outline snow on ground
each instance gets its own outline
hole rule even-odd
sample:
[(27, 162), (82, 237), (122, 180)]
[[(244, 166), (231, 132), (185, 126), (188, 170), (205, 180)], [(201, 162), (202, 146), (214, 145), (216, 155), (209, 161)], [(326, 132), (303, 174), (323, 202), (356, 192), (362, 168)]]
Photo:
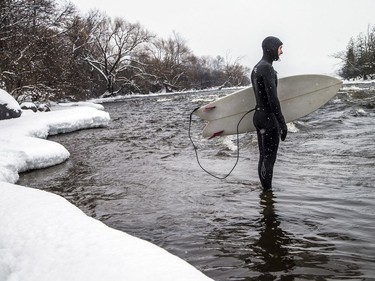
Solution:
[(48, 135), (71, 132), (80, 129), (104, 126), (108, 124), (110, 118), (108, 113), (89, 107), (77, 107), (64, 110), (57, 110), (49, 112), (39, 113), (35, 113), (29, 110), (23, 112), (20, 118), (0, 120), (0, 181), (5, 181), (15, 183), (18, 179), (18, 173), (28, 170), (43, 168), (61, 163), (67, 159), (70, 155), (64, 147), (57, 143), (45, 140)]
[(49, 135), (69, 132), (86, 128), (106, 126), (110, 120), (109, 114), (97, 108), (99, 106), (89, 107), (85, 106), (56, 108), (50, 112), (35, 112), (24, 111), (19, 119), (0, 120), (0, 281), (7, 281), (87, 281), (115, 281), (119, 280), (134, 281), (151, 281), (155, 280), (170, 281), (187, 281), (212, 280), (181, 259), (150, 243), (110, 228), (98, 221), (87, 216), (76, 207), (61, 197), (41, 190), (16, 185), (20, 172), (32, 169), (37, 169), (61, 163), (69, 157), (69, 153), (62, 145), (45, 139)]

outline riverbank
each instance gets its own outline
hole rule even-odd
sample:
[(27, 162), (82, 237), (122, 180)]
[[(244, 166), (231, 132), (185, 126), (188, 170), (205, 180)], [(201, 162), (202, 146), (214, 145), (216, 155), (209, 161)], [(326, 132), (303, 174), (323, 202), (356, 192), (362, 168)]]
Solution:
[(211, 280), (186, 262), (162, 249), (150, 243), (110, 228), (98, 221), (85, 215), (82, 211), (61, 197), (48, 192), (16, 185), (20, 173), (28, 170), (44, 168), (64, 162), (71, 155), (62, 145), (45, 139), (49, 135), (73, 132), (77, 130), (107, 126), (110, 120), (108, 113), (93, 107), (82, 106), (37, 113), (25, 111), (19, 119), (0, 120), (0, 225), (0, 280), (24, 281), (61, 280), (79, 281), (84, 280), (137, 280)]

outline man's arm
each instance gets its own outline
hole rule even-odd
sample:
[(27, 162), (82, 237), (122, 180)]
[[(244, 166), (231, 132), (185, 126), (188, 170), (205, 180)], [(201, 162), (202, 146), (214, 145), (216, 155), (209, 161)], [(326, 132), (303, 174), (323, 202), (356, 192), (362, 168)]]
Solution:
[(279, 124), (281, 131), (281, 137), (282, 141), (284, 141), (286, 137), (287, 133), (287, 128), (286, 124), (285, 119), (282, 113), (280, 104), (277, 93), (276, 74), (272, 66), (268, 66), (265, 70), (264, 76), (264, 84), (268, 99), (270, 106), (276, 117), (279, 123)]

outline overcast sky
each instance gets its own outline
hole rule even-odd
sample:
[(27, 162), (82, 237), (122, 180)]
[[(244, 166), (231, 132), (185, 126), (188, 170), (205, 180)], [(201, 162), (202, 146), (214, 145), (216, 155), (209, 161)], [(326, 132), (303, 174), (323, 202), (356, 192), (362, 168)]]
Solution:
[(187, 1), (167, 0), (70, 0), (83, 12), (95, 8), (105, 12), (110, 16), (114, 17), (118, 16), (132, 23), (138, 22), (144, 27), (158, 36), (166, 39), (172, 36), (173, 31), (177, 32), (186, 41), (189, 48), (198, 56), (208, 55), (214, 57), (218, 55), (231, 58), (233, 62), (237, 58), (242, 57), (241, 63), (251, 68), (258, 62), (262, 54), (261, 43), (266, 36), (271, 35), (279, 37), (284, 44), (283, 48), (284, 52), (280, 62), (273, 63), (275, 68), (281, 77), (295, 74), (312, 73), (334, 74), (338, 66), (339, 61), (330, 56), (345, 49), (351, 37), (357, 37), (361, 32), (366, 33), (368, 25), (375, 26), (375, 0), (191, 0)]

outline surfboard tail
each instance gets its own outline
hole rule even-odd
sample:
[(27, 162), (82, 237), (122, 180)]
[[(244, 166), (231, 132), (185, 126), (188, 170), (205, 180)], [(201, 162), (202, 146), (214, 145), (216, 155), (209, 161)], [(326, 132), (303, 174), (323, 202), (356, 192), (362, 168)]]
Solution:
[(224, 132), (224, 130), (219, 131), (215, 132), (207, 139), (210, 140), (216, 137), (221, 136)]

